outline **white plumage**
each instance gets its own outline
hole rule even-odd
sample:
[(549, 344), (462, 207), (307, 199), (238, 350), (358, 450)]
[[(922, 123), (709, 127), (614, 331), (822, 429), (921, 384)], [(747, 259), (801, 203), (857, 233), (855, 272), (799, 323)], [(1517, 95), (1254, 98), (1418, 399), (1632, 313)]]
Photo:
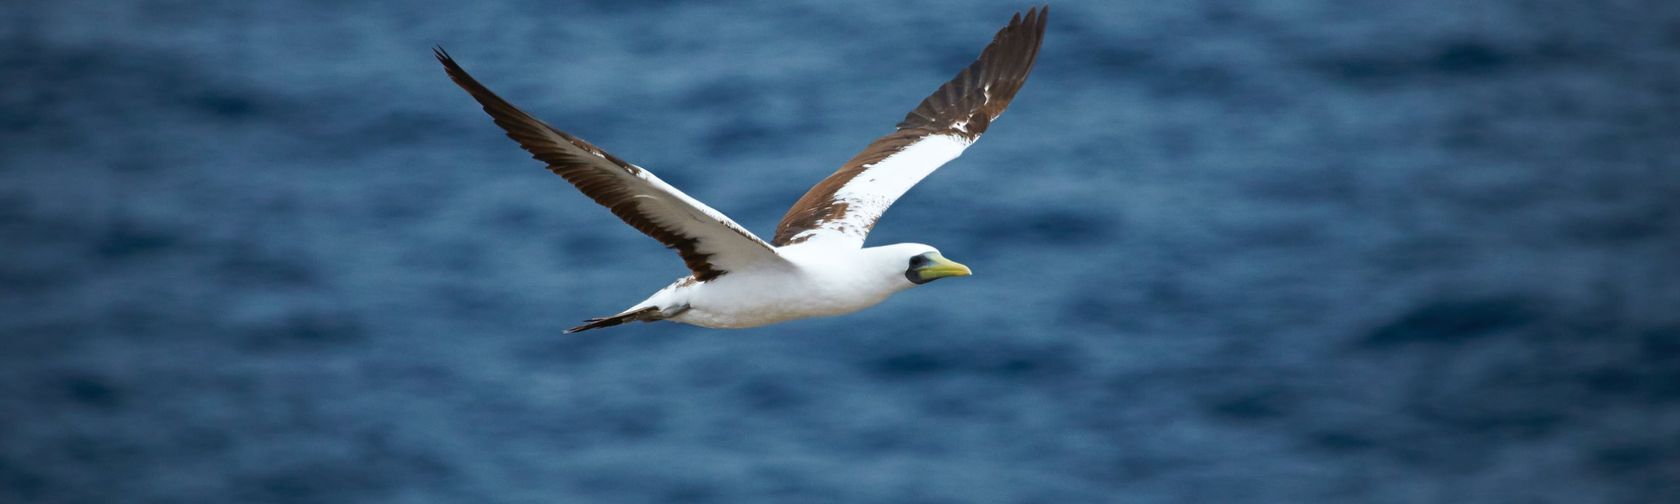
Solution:
[(969, 147), (1003, 111), (1027, 78), (1041, 44), (1048, 7), (1017, 14), (975, 61), (906, 116), (892, 133), (882, 136), (803, 196), (780, 222), (773, 240), (766, 242), (721, 213), (658, 179), (651, 173), (536, 119), (505, 101), (470, 76), (440, 48), (435, 53), (454, 81), (473, 96), (503, 129), (528, 152), (627, 223), (677, 252), (694, 274), (678, 280), (617, 315), (589, 320), (568, 333), (638, 321), (666, 320), (713, 328), (753, 327), (795, 319), (851, 313), (881, 302), (896, 292), (940, 278), (969, 275), (968, 268), (946, 259), (931, 246), (909, 243), (863, 248), (868, 232), (888, 207), (911, 187)]
[(973, 141), (956, 135), (932, 134), (923, 137), (882, 161), (868, 166), (833, 194), (833, 202), (847, 204), (848, 210), (842, 218), (824, 222), (793, 237), (795, 242), (815, 242), (834, 247), (861, 247), (870, 228), (893, 202), (921, 180), (941, 166), (959, 156)]
[(784, 263), (740, 270), (710, 281), (696, 282), (680, 279), (624, 312), (631, 313), (651, 307), (688, 307), (668, 316), (667, 320), (714, 328), (746, 328), (805, 318), (846, 314), (878, 304), (891, 295), (916, 285), (904, 276), (910, 257), (935, 251), (932, 247), (918, 244), (902, 244), (865, 248), (841, 248), (802, 244), (778, 249)]

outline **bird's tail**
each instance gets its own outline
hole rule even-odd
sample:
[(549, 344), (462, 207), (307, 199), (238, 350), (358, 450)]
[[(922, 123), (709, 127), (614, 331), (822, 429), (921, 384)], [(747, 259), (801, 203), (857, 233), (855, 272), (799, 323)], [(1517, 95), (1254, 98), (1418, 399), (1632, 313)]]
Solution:
[(569, 334), (587, 330), (614, 326), (633, 321), (649, 322), (661, 320), (668, 318), (658, 306), (650, 306), (641, 309), (629, 311), (612, 316), (587, 319), (583, 325), (568, 329), (563, 332)]

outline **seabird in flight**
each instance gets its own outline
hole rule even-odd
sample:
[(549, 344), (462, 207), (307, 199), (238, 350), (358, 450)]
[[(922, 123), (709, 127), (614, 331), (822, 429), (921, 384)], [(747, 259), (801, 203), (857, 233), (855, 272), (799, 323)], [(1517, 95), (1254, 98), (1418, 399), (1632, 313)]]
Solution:
[(713, 328), (746, 328), (811, 317), (839, 315), (867, 308), (902, 290), (942, 278), (971, 275), (970, 269), (945, 257), (931, 246), (912, 242), (864, 248), (865, 237), (881, 214), (913, 185), (969, 147), (1003, 111), (1026, 80), (1041, 45), (1048, 6), (1015, 15), (974, 62), (924, 100), (888, 134), (876, 140), (805, 194), (784, 215), (770, 241), (762, 240), (725, 215), (660, 180), (650, 172), (540, 121), (504, 100), (470, 76), (440, 47), (434, 52), (454, 82), (467, 91), (511, 138), (538, 160), (629, 225), (676, 251), (692, 272), (617, 315), (590, 319), (568, 333), (638, 321), (671, 321)]

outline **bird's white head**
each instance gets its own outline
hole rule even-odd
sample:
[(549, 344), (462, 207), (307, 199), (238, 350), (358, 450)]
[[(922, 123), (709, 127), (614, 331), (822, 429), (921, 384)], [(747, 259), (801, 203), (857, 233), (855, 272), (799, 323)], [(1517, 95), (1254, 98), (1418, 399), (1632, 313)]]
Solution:
[(927, 245), (914, 243), (902, 243), (867, 249), (882, 272), (901, 278), (913, 285), (920, 285), (942, 278), (972, 275), (972, 271), (966, 266), (946, 258), (935, 248)]

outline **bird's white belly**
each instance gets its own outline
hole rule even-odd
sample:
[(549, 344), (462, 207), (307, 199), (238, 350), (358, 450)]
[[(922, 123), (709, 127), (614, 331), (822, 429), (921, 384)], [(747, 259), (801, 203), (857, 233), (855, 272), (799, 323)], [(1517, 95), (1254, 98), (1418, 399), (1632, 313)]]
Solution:
[(874, 289), (853, 282), (817, 281), (808, 277), (793, 275), (740, 275), (730, 274), (712, 281), (688, 287), (684, 301), (690, 308), (669, 320), (710, 328), (746, 328), (805, 318), (846, 314), (878, 304), (891, 294), (890, 290)]

